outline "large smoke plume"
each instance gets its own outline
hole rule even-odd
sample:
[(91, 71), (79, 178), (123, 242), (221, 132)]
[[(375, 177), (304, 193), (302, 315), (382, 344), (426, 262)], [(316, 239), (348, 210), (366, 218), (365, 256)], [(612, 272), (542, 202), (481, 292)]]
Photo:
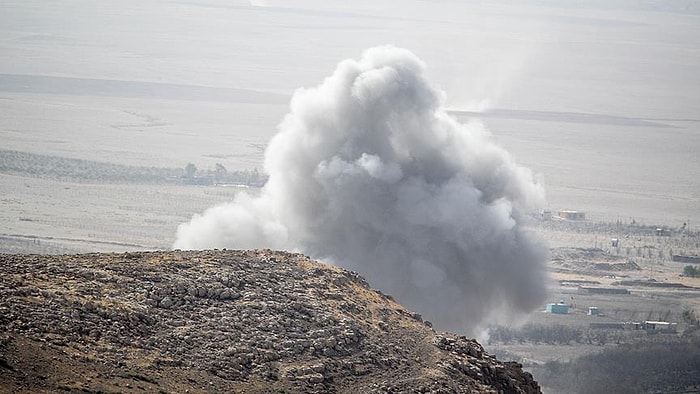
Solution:
[(231, 203), (210, 209), (179, 227), (174, 248), (271, 248), (295, 250), (364, 274), (372, 285), (392, 295), (442, 328), (473, 334), (488, 323), (521, 316), (542, 304), (544, 295), (546, 249), (521, 228), (522, 213), (541, 207), (544, 202), (544, 190), (528, 169), (516, 165), (511, 156), (493, 142), (488, 131), (478, 123), (461, 124), (443, 110), (443, 93), (430, 85), (424, 77), (425, 65), (411, 52), (390, 46), (368, 49), (359, 60), (342, 61), (333, 74), (317, 87), (296, 91), (291, 101), (291, 110), (280, 125), (265, 154), (265, 168), (270, 178), (258, 197), (242, 194)]

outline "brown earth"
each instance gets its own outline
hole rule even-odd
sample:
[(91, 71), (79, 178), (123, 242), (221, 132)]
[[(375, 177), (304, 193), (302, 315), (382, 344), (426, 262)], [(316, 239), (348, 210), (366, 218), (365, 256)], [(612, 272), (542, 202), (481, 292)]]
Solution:
[(74, 392), (97, 393), (132, 392), (177, 393), (221, 392), (400, 393), (539, 393), (539, 386), (519, 363), (501, 362), (486, 353), (474, 339), (434, 331), (429, 323), (369, 286), (358, 274), (315, 262), (301, 255), (268, 251), (223, 251), (64, 255), (0, 255), (0, 393), (57, 393)]
[(551, 256), (550, 267), (553, 272), (567, 273), (566, 272), (596, 276), (609, 275), (613, 273), (623, 273), (627, 271), (639, 271), (642, 269), (635, 261), (611, 254), (601, 249), (593, 248), (561, 247), (551, 249)]

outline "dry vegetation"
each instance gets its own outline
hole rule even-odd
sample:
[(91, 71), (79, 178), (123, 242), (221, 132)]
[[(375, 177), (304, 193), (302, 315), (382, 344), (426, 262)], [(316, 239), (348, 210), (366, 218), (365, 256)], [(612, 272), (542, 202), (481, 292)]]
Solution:
[(487, 354), (476, 341), (447, 333), (437, 333), (417, 315), (369, 287), (365, 280), (355, 273), (316, 263), (301, 255), (267, 251), (218, 251), (184, 252), (162, 252), (49, 256), (45, 255), (0, 255), (0, 326), (0, 392), (17, 393), (52, 392), (110, 393), (115, 392), (284, 392), (469, 393), (474, 392), (539, 393), (539, 386), (515, 363), (502, 363)]

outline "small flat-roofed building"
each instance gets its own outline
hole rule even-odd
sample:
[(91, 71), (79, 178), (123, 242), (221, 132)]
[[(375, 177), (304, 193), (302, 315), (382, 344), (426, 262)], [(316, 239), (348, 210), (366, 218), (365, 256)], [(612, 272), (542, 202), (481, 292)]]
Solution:
[(574, 210), (559, 210), (557, 216), (563, 219), (570, 220), (585, 220), (585, 212)]
[(569, 306), (563, 302), (558, 302), (560, 303), (553, 303), (547, 304), (546, 308), (546, 312), (548, 313), (557, 314), (568, 314), (568, 312)]
[(543, 221), (548, 221), (552, 219), (552, 214), (551, 210), (545, 209), (541, 211), (540, 212), (540, 219)]
[(643, 325), (644, 329), (648, 332), (676, 333), (677, 329), (677, 324), (668, 322), (660, 321), (645, 321)]

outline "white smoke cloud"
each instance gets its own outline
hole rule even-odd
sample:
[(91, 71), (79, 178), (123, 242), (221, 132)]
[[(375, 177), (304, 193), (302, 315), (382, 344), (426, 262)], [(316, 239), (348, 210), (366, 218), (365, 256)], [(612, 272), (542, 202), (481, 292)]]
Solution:
[(521, 227), (522, 214), (544, 205), (544, 190), (528, 169), (518, 166), (509, 154), (493, 142), (488, 131), (478, 123), (461, 124), (446, 113), (442, 106), (445, 95), (431, 86), (424, 77), (425, 66), (412, 52), (394, 47), (378, 47), (367, 50), (359, 60), (344, 60), (320, 86), (296, 91), (291, 101), (291, 110), (280, 125), (265, 154), (265, 167), (270, 179), (257, 197), (241, 194), (232, 203), (212, 208), (179, 227), (174, 247), (182, 249), (221, 248), (268, 248), (296, 250), (366, 275), (372, 285), (392, 295), (441, 328), (473, 334), (495, 319), (517, 318), (541, 305), (545, 296), (545, 271), (546, 249)]

